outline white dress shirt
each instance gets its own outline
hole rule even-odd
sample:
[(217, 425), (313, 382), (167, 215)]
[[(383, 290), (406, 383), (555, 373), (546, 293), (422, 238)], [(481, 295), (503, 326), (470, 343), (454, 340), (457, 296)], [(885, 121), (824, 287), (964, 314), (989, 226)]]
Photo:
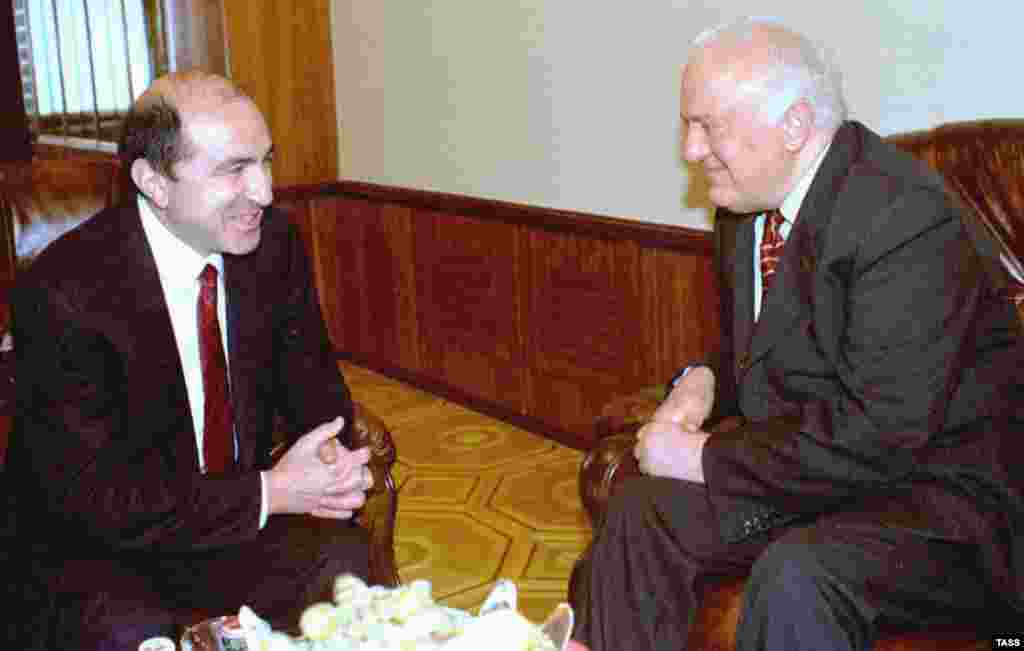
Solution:
[[(831, 144), (830, 142), (821, 152), (790, 193), (785, 197), (779, 210), (784, 220), (779, 227), (779, 234), (783, 241), (787, 239), (793, 225), (794, 220), (816, 174)], [(753, 221), (754, 235), (754, 243), (752, 261), (753, 265), (754, 289), (754, 321), (760, 316), (762, 297), (762, 279), (760, 271), (760, 247), (762, 239), (766, 214), (762, 213)], [(669, 392), (696, 366), (691, 364), (680, 370), (669, 382)]]
[[(197, 304), (199, 292), (199, 275), (208, 263), (218, 270), (217, 310), (223, 348), (227, 352), (226, 299), (223, 256), (218, 253), (203, 257), (168, 230), (154, 213), (146, 200), (140, 195), (137, 200), (143, 228), (155, 259), (181, 362), (196, 439), (196, 450), (200, 469), (205, 472), (205, 461), (203, 456), (204, 404), (204, 389), (201, 365), (197, 316)], [(267, 502), (265, 478), (261, 472), (261, 494), (260, 527), (264, 526), (267, 518), (266, 508)], [(226, 368), (230, 368), (229, 355), (225, 355)], [(234, 455), (237, 459), (238, 443), (236, 438)]]
[[(779, 233), (784, 242), (787, 239), (800, 208), (814, 178), (830, 146), (828, 144), (818, 156), (793, 189), (785, 198), (779, 208), (783, 221), (779, 228)], [(754, 307), (755, 321), (759, 316), (761, 310), (762, 288), (762, 280), (760, 270), (760, 248), (764, 227), (765, 214), (761, 214), (754, 220), (754, 233), (755, 237), (753, 255), (754, 287)]]

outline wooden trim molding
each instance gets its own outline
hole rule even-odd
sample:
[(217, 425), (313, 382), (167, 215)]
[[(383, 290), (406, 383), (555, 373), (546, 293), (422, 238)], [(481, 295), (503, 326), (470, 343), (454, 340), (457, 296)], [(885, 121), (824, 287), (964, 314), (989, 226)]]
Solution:
[(635, 241), (651, 247), (695, 252), (712, 253), (713, 245), (709, 232), (690, 228), (599, 216), (587, 213), (513, 203), (477, 197), (352, 181), (338, 182), (275, 188), (275, 194), (279, 199), (294, 201), (317, 197), (340, 196), (372, 202), (407, 206), (414, 209), (457, 214), (550, 230), (611, 239)]
[(293, 213), (309, 244), (326, 321), (338, 354), (577, 448), (588, 448), (594, 439), (592, 425), (600, 409), (611, 397), (666, 380), (682, 365), (718, 348), (718, 295), (713, 281), (711, 233), (702, 231), (411, 189), (350, 182), (279, 188), (276, 199)]

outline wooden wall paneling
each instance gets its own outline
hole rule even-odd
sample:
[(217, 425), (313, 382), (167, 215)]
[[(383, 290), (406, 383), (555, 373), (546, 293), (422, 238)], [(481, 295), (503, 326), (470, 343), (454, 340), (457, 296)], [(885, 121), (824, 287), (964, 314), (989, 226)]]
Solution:
[(273, 168), (276, 183), (284, 185), (311, 184), (337, 180), (339, 153), (330, 26), (330, 0), (302, 0), (296, 3), (277, 0), (224, 0), (224, 14), (227, 27), (231, 76), (251, 94), (264, 112), (275, 141), (275, 158)]
[(527, 300), (525, 317), (532, 404), (536, 410), (570, 431), (587, 431), (602, 406), (625, 385), (636, 384), (647, 366), (642, 357), (651, 354), (644, 339), (643, 308), (640, 289), (640, 246), (633, 241), (592, 237), (536, 229), (526, 235), (529, 246), (529, 269), (520, 277)]
[[(415, 271), (415, 246), (414, 211), (407, 207), (393, 204), (383, 204), (372, 220), (365, 223), (361, 245), (365, 252), (362, 261), (362, 276), (370, 281), (363, 289), (364, 299), (359, 317), (364, 350), (399, 368), (419, 368), (423, 366), (421, 341), (422, 337), (417, 301), (418, 286)], [(343, 223), (342, 234), (347, 230)]]
[(520, 329), (520, 295), (516, 283), (519, 276), (519, 249), (515, 235), (516, 227), (504, 223), (480, 220), (447, 212), (417, 211), (415, 221), (415, 267), (421, 350), (426, 373), (478, 398), (502, 402), (506, 407), (520, 412), (525, 409), (524, 398), (525, 377)]
[(308, 240), (314, 276), (329, 336), (336, 351), (354, 339), (350, 328), (346, 328), (346, 317), (353, 311), (343, 309), (349, 301), (356, 304), (352, 297), (345, 295), (346, 286), (339, 285), (339, 279), (352, 275), (350, 270), (339, 271), (338, 266), (352, 260), (352, 253), (340, 248), (337, 239), (338, 221), (336, 199), (316, 198), (306, 203), (300, 222), (300, 228)]
[[(302, 199), (295, 196), (276, 197), (274, 206), (284, 211), (291, 222), (297, 227), (305, 247), (306, 254), (310, 261), (315, 286), (317, 290), (323, 316), (329, 332), (331, 331), (331, 322), (337, 313), (336, 308), (325, 301), (333, 295), (323, 272), (321, 261), (321, 253), (324, 248), (318, 227), (314, 224), (312, 212), (313, 200), (309, 199)], [(333, 258), (333, 253), (328, 258)]]
[(413, 239), (410, 209), (392, 204), (375, 204), (362, 200), (331, 198), (314, 202), (313, 221), (317, 230), (317, 259), (324, 281), (324, 302), (330, 315), (329, 328), (336, 350), (342, 353), (389, 367), (416, 369), (422, 367), (415, 300), (416, 286), (413, 274)]
[(334, 343), (342, 356), (571, 446), (587, 449), (593, 442), (593, 420), (612, 396), (664, 380), (680, 363), (702, 356), (718, 345), (717, 300), (712, 278), (712, 248), (709, 233), (408, 189), (344, 182), (296, 189), (291, 194), (311, 197), (309, 222), (324, 306)]
[(640, 277), (643, 290), (642, 340), (650, 350), (641, 357), (650, 365), (645, 367), (639, 382), (627, 390), (665, 382), (685, 364), (705, 358), (708, 353), (718, 349), (720, 328), (718, 294), (713, 271), (713, 261), (709, 253), (659, 248), (646, 248), (641, 258)]
[(162, 4), (163, 11), (165, 38), (167, 42), (167, 63), (170, 70), (185, 70), (196, 68), (222, 75), (228, 75), (228, 68), (222, 0), (165, 0)]

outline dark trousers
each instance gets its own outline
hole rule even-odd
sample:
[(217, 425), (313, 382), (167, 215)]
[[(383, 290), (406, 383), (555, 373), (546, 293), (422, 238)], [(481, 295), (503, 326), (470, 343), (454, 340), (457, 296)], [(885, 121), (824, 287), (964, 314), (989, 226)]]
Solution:
[(869, 650), (879, 624), (913, 627), (942, 622), (973, 621), (997, 601), (980, 577), (975, 546), (954, 536), (947, 538), (909, 526), (922, 517), (920, 500), (911, 493), (868, 500), (731, 545), (721, 539), (704, 485), (661, 478), (639, 477), (627, 481), (613, 496), (605, 522), (573, 577), (574, 608), (577, 614), (575, 638), (589, 645), (592, 651), (684, 650), (703, 583), (717, 577), (749, 574), (737, 631), (738, 651)]
[(254, 540), (220, 550), (189, 554), (125, 553), (113, 558), (64, 559), (35, 569), (26, 583), (24, 624), (18, 634), (26, 643), (18, 648), (136, 651), (141, 641), (154, 636), (169, 636), (177, 642), (184, 626), (194, 624), (195, 613), (234, 614), (245, 604), (280, 629), (294, 630), (303, 609), (317, 601), (331, 601), (334, 577), (349, 572), (366, 580), (369, 566), (366, 531), (350, 522), (339, 522), (303, 516), (273, 516)]

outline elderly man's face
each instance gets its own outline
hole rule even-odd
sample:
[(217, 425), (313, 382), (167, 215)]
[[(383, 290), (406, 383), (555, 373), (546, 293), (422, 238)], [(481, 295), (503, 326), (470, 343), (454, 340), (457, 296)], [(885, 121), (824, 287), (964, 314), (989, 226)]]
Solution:
[(271, 159), (272, 143), (268, 127), (261, 113), (250, 99), (240, 97), (224, 102), (201, 105), (197, 107), (181, 106), (183, 136), (188, 144), (186, 158), (173, 166), (176, 179), (166, 179), (166, 202), (162, 212), (163, 221), (173, 233), (202, 255), (213, 253), (245, 254), (254, 250), (260, 242), (263, 209), (272, 201)]
[(714, 204), (740, 213), (755, 212), (778, 207), (788, 189), (787, 185), (794, 166), (793, 153), (785, 147), (784, 131), (781, 125), (768, 123), (758, 112), (758, 107), (749, 99), (738, 98), (735, 80), (745, 72), (735, 66), (726, 67), (709, 56), (702, 56), (685, 66), (681, 88), (682, 147), (684, 160), (701, 164), (709, 182), (709, 196)]

